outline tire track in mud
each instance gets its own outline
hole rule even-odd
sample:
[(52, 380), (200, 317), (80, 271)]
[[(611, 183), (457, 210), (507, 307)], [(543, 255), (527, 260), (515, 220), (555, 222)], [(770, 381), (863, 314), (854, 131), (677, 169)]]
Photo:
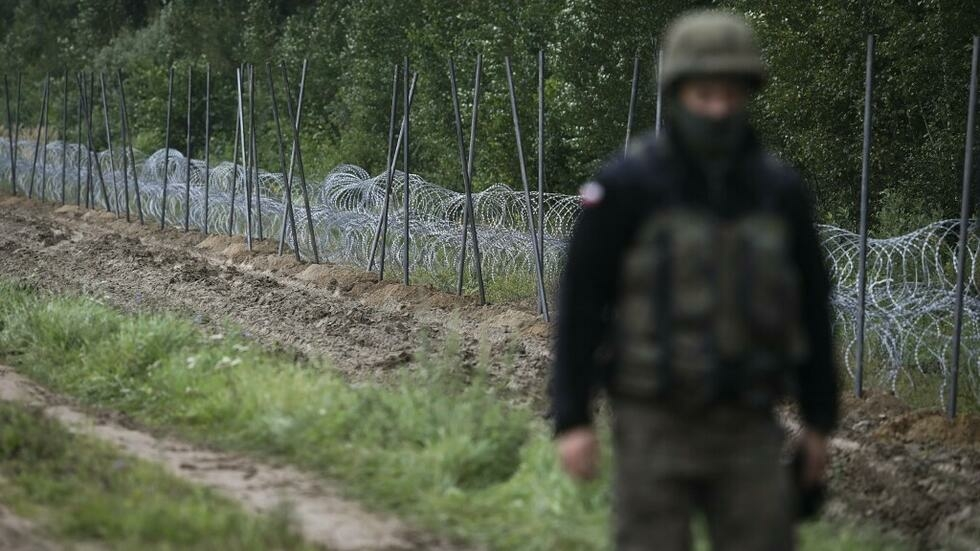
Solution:
[[(324, 480), (293, 468), (266, 464), (239, 454), (211, 451), (170, 438), (161, 438), (120, 424), (107, 416), (91, 416), (76, 408), (63, 398), (51, 393), (7, 367), (0, 365), (0, 400), (36, 407), (71, 431), (109, 443), (128, 455), (160, 465), (172, 474), (192, 483), (210, 488), (235, 501), (254, 513), (279, 513), (285, 507), (300, 534), (309, 542), (322, 545), (332, 551), (459, 550), (447, 542), (412, 529), (394, 517), (369, 512), (354, 502), (342, 497), (340, 491)], [(37, 543), (21, 522), (10, 535), (27, 544)], [(0, 544), (4, 543), (4, 525), (0, 522)], [(27, 547), (14, 549), (53, 549), (53, 547)]]

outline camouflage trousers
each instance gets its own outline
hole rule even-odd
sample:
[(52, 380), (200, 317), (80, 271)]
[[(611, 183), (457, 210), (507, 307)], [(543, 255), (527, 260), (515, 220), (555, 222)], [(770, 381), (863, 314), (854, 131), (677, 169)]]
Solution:
[(794, 519), (788, 470), (781, 460), (783, 433), (772, 414), (729, 406), (717, 406), (698, 413), (681, 414), (642, 402), (614, 398), (612, 402), (614, 418), (615, 480), (614, 485), (615, 541), (617, 551), (686, 551), (692, 548), (692, 519), (697, 512), (704, 516), (713, 550), (734, 551), (785, 551), (794, 549)]

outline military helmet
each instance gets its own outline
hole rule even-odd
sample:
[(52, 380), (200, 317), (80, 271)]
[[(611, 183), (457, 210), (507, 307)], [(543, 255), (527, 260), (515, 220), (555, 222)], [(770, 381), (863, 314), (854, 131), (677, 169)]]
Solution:
[(672, 23), (667, 30), (664, 43), (661, 76), (663, 90), (669, 90), (684, 78), (696, 76), (733, 76), (747, 79), (754, 88), (760, 87), (765, 79), (765, 68), (752, 29), (744, 18), (733, 13), (719, 10), (694, 11), (683, 15)]

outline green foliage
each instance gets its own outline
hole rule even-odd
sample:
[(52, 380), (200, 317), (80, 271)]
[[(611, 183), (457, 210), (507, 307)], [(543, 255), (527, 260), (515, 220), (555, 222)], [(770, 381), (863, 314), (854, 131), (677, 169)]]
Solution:
[(286, 549), (309, 549), (290, 529), (287, 517), (282, 515), (266, 518), (256, 517), (210, 491), (190, 485), (166, 473), (163, 468), (124, 456), (107, 445), (71, 433), (39, 411), (0, 401), (0, 489), (3, 493), (4, 503), (26, 516), (36, 518), (42, 527), (56, 537), (73, 543), (94, 542), (101, 549), (187, 549), (191, 550), (230, 549), (243, 550)]
[(758, 103), (759, 123), (768, 142), (803, 169), (829, 223), (855, 227), (857, 218), (862, 146), (866, 34), (876, 34), (875, 77), (871, 179), (871, 208), (881, 233), (908, 231), (926, 217), (956, 217), (961, 186), (971, 34), (976, 32), (975, 3), (938, 0), (915, 2), (874, 1), (870, 2), (750, 1), (736, 0), (728, 3), (747, 12), (759, 33), (771, 67), (771, 82)]
[[(608, 480), (586, 485), (574, 484), (557, 468), (548, 432), (525, 407), (503, 401), (477, 369), (464, 368), (457, 339), (429, 344), (416, 353), (416, 366), (406, 369), (386, 384), (349, 384), (319, 362), (297, 365), (285, 357), (265, 352), (229, 329), (225, 334), (204, 336), (185, 320), (159, 315), (126, 316), (87, 299), (43, 297), (16, 286), (0, 283), (0, 357), (15, 363), (20, 371), (51, 387), (93, 404), (119, 410), (149, 425), (170, 430), (226, 448), (265, 453), (343, 481), (363, 499), (398, 512), (434, 530), (450, 533), (489, 548), (513, 550), (608, 549)], [(804, 529), (805, 550), (895, 549), (901, 546), (865, 530), (816, 523)]]
[[(47, 71), (121, 68), (127, 73), (134, 132), (139, 146), (149, 150), (163, 145), (167, 63), (178, 66), (172, 144), (183, 151), (185, 66), (195, 66), (194, 139), (198, 153), (203, 139), (202, 69), (206, 62), (213, 66), (213, 154), (229, 160), (235, 116), (234, 70), (243, 60), (256, 64), (256, 105), (260, 165), (278, 171), (277, 148), (264, 64), (283, 62), (290, 69), (294, 95), (302, 58), (310, 60), (303, 135), (308, 173), (318, 177), (340, 162), (356, 163), (375, 173), (384, 170), (392, 67), (408, 55), (421, 78), (412, 114), (412, 170), (442, 185), (461, 188), (449, 93), (447, 58), (456, 56), (465, 119), (471, 105), (471, 79), (476, 52), (484, 54), (484, 85), (475, 182), (478, 189), (497, 182), (521, 185), (503, 63), (511, 55), (532, 185), (536, 185), (536, 51), (548, 51), (545, 87), (547, 189), (570, 193), (620, 147), (624, 138), (633, 54), (639, 52), (642, 62), (634, 136), (653, 125), (656, 42), (667, 21), (688, 8), (715, 5), (743, 11), (754, 21), (771, 66), (771, 84), (757, 102), (757, 118), (765, 140), (806, 173), (824, 220), (853, 227), (856, 220), (862, 134), (864, 43), (867, 32), (878, 35), (871, 214), (876, 221), (882, 196), (889, 194), (913, 212), (931, 204), (941, 217), (956, 215), (968, 75), (970, 32), (975, 32), (975, 3), (969, 0), (843, 2), (794, 0), (672, 0), (664, 2), (599, 0), (447, 2), (443, 1), (182, 0), (125, 2), (121, 0), (17, 0), (0, 6), (0, 71), (26, 71), (24, 121), (36, 121), (40, 80)], [(883, 220), (881, 230), (905, 231), (914, 215), (898, 228)], [(281, 76), (273, 71), (281, 103), (284, 95)]]

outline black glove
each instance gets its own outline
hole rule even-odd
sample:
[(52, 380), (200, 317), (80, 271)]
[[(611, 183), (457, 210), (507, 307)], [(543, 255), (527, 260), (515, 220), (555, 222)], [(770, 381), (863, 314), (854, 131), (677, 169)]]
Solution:
[(791, 466), (791, 471), (795, 497), (796, 514), (797, 520), (809, 520), (818, 516), (826, 500), (827, 491), (826, 484), (822, 482), (812, 485), (806, 483), (803, 479), (805, 468), (805, 457), (802, 448), (797, 448), (794, 453)]

